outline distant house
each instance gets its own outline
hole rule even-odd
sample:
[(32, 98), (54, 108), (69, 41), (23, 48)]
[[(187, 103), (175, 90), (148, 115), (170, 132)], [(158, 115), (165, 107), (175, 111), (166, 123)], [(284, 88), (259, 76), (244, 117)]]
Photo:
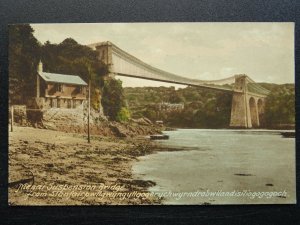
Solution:
[(156, 105), (157, 106), (157, 110), (162, 111), (169, 112), (178, 111), (182, 111), (184, 108), (184, 104), (182, 103), (176, 103), (178, 104), (163, 102)]
[(76, 75), (69, 75), (43, 72), (43, 65), (40, 61), (37, 72), (36, 91), (36, 96), (35, 101), (38, 108), (75, 108), (82, 104), (87, 98), (87, 84), (80, 76)]

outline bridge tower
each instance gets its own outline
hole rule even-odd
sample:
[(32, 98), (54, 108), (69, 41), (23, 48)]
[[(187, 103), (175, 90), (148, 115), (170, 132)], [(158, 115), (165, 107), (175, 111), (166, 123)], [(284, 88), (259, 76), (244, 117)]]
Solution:
[(245, 128), (260, 127), (260, 118), (263, 113), (264, 109), (264, 100), (261, 96), (257, 96), (251, 92), (248, 91), (248, 84), (252, 82), (247, 75), (237, 75), (235, 79), (235, 83), (233, 92), (231, 112), (230, 127), (237, 128)]
[(112, 53), (112, 43), (108, 41), (104, 42), (98, 43), (97, 47), (96, 45), (95, 47), (99, 54), (98, 53), (98, 58), (103, 64), (107, 66), (107, 70), (109, 71), (109, 74), (108, 72), (107, 77), (114, 77), (114, 75), (110, 73), (110, 71), (112, 71), (113, 64)]

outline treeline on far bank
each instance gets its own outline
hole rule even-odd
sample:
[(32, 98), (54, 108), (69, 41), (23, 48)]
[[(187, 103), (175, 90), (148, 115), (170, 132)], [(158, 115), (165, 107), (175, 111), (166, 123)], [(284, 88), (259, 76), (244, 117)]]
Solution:
[[(182, 88), (177, 90), (173, 87), (144, 87), (128, 88), (124, 88), (125, 97), (132, 116), (138, 118), (143, 116), (148, 118), (153, 121), (162, 120), (166, 125), (171, 127), (192, 128), (228, 128), (230, 121), (232, 94), (218, 91), (206, 90), (193, 87)], [(294, 84), (284, 84), (280, 85), (267, 83), (261, 83), (261, 85), (271, 91), (269, 95), (266, 99), (265, 112), (261, 119), (261, 127), (270, 128), (276, 128), (289, 126), (295, 124), (295, 103)], [(159, 110), (158, 105), (163, 102), (174, 104), (183, 104), (184, 110)]]

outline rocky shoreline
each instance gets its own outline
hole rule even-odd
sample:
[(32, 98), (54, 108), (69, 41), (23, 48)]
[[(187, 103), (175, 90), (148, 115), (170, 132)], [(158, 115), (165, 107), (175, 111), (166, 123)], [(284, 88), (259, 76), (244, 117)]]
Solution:
[[(133, 138), (129, 137), (125, 138), (106, 137), (101, 135), (93, 135), (88, 145), (85, 134), (72, 133), (27, 127), (16, 127), (9, 134), (9, 205), (16, 205), (118, 205), (161, 204), (161, 200), (158, 197), (149, 195), (147, 188), (156, 184), (150, 181), (137, 180), (133, 179), (131, 168), (133, 163), (138, 160), (139, 156), (149, 154), (155, 151), (172, 151), (180, 149), (169, 149), (163, 148), (155, 143), (141, 136)], [(91, 185), (98, 186), (93, 189), (87, 189), (81, 188), (86, 186), (90, 187)]]
[[(80, 107), (73, 109), (53, 108), (45, 110), (31, 110), (26, 108), (26, 106), (14, 106), (14, 125), (26, 127), (31, 127), (52, 130), (61, 131), (69, 133), (87, 133), (87, 118), (82, 107)], [(131, 119), (126, 122), (120, 122), (110, 121), (102, 114), (92, 109), (90, 119), (90, 133), (94, 135), (99, 135), (109, 137), (128, 137), (143, 136), (155, 134), (160, 134), (165, 128), (164, 126), (153, 123), (148, 119), (144, 117), (137, 119)]]

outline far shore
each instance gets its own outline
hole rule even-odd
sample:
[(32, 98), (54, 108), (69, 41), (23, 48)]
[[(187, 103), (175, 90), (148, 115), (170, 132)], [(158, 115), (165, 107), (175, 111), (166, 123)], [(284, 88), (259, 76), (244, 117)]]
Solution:
[(279, 124), (277, 125), (272, 125), (274, 126), (252, 128), (236, 127), (192, 127), (184, 127), (186, 126), (178, 127), (180, 126), (175, 127), (171, 126), (167, 126), (165, 130), (168, 131), (174, 131), (178, 129), (227, 129), (231, 130), (240, 129), (249, 130), (253, 129), (262, 130), (291, 130), (291, 131), (295, 130), (295, 124)]

